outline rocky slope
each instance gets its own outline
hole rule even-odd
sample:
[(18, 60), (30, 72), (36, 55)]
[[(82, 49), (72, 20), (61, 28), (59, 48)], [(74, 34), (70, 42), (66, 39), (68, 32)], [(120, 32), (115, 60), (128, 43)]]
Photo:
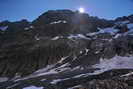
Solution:
[(85, 13), (74, 12), (69, 10), (52, 10), (43, 14), (36, 19), (32, 23), (25, 20), (14, 22), (5, 21), (0, 23), (0, 85), (0, 89), (133, 89), (133, 15), (121, 17), (114, 20), (110, 20), (100, 19), (96, 17), (92, 17)]

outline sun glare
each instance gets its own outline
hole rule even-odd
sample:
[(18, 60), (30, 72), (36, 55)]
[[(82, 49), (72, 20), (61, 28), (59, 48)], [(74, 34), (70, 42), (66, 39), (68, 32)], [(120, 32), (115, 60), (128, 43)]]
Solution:
[(79, 7), (79, 12), (82, 13), (86, 12), (85, 11), (85, 9), (81, 7), (80, 9)]

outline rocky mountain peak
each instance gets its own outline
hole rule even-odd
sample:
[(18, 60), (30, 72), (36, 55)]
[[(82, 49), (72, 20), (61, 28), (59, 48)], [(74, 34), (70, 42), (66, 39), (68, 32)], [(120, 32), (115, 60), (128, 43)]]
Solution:
[(49, 23), (56, 22), (62, 20), (64, 21), (71, 22), (72, 17), (74, 14), (74, 12), (70, 10), (50, 10), (40, 16), (35, 20), (33, 22), (34, 24), (38, 24), (40, 25), (43, 24), (41, 25), (47, 24), (51, 24)]
[(0, 85), (0, 89), (31, 89), (35, 88), (46, 89), (104, 89), (113, 89), (114, 87), (117, 89), (133, 89), (133, 77), (132, 79), (133, 73), (133, 23), (132, 21), (133, 17), (132, 15), (119, 18), (115, 20), (111, 20), (101, 19), (97, 17), (90, 16), (85, 13), (80, 13), (69, 10), (51, 10), (46, 12), (40, 16), (32, 22), (28, 22), (27, 20), (23, 20), (15, 22), (11, 22), (7, 21), (0, 23)]

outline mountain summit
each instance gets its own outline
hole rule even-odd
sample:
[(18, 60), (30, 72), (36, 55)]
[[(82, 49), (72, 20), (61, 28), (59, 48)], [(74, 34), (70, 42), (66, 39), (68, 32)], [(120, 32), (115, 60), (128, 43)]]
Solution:
[(121, 89), (132, 89), (133, 87), (133, 41), (133, 15), (128, 16), (120, 17), (114, 20), (101, 19), (97, 17), (89, 16), (88, 14), (84, 13), (75, 12), (70, 10), (51, 10), (46, 12), (40, 16), (32, 22), (25, 20), (14, 22), (4, 21), (0, 23), (0, 76), (0, 89), (114, 89), (112, 88)]

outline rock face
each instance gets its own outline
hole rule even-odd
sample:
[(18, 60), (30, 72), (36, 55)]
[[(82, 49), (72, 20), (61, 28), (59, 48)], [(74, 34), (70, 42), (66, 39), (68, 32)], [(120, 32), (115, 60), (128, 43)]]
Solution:
[(111, 20), (100, 19), (96, 17), (92, 17), (85, 13), (81, 13), (75, 12), (68, 10), (52, 10), (43, 14), (36, 19), (32, 23), (25, 20), (14, 22), (5, 21), (0, 23), (0, 43), (1, 41), (0, 48), (0, 89), (26, 89), (34, 87), (37, 89), (97, 89), (133, 89), (133, 82), (132, 78), (133, 66), (133, 16), (123, 17), (111, 21)]

